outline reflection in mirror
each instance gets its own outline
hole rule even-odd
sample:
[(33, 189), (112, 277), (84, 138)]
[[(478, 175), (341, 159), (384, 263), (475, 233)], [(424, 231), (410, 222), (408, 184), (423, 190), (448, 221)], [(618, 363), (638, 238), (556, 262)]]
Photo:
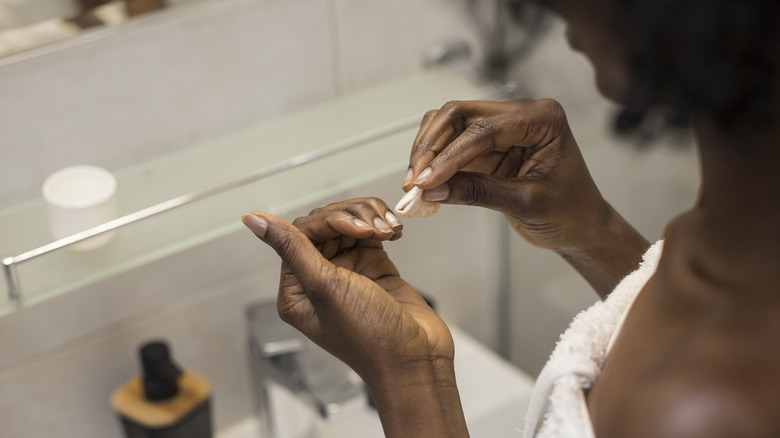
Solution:
[(5, 56), (66, 39), (79, 34), (85, 30), (118, 25), (134, 17), (189, 3), (194, 3), (203, 0), (0, 0), (0, 56)]

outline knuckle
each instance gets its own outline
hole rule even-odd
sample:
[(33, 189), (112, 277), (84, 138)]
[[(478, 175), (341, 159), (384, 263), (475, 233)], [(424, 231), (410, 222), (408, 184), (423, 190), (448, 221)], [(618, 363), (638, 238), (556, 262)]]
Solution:
[(414, 144), (412, 148), (412, 165), (419, 159), (426, 154), (429, 150), (430, 146), (427, 138), (423, 138), (422, 140)]
[(482, 179), (474, 178), (469, 180), (469, 181), (465, 188), (465, 193), (468, 200), (468, 204), (474, 206), (487, 206), (489, 197), (487, 187)]
[(532, 185), (516, 194), (516, 204), (522, 212), (521, 216), (528, 218), (542, 218), (547, 216), (549, 212), (548, 197), (543, 195), (540, 191), (538, 187)]
[(487, 142), (485, 147), (495, 148), (495, 139), (500, 132), (501, 128), (490, 119), (483, 119), (470, 124), (464, 133), (471, 141), (480, 142)]
[(297, 301), (292, 299), (289, 294), (285, 293), (280, 293), (277, 299), (277, 312), (281, 319), (285, 322), (289, 324), (294, 325), (295, 319), (295, 315), (294, 308)]
[(304, 225), (308, 218), (308, 216), (303, 216), (305, 217), (299, 217), (294, 220), (293, 219), (292, 225), (299, 229)]
[[(326, 208), (320, 207), (318, 208), (313, 209), (309, 212), (309, 216), (311, 216), (319, 214), (326, 210), (324, 209)], [(303, 219), (304, 217), (300, 218), (297, 219)]]
[(279, 294), (276, 302), (278, 315), (282, 321), (299, 330), (304, 330), (305, 322), (307, 318), (307, 314), (302, 305), (302, 301), (300, 297), (293, 294), (285, 294)]
[(381, 199), (377, 197), (372, 197), (367, 199), (372, 208), (379, 212), (388, 209), (388, 208), (385, 202)]
[(464, 102), (456, 100), (446, 102), (439, 111), (449, 116), (455, 115), (460, 113), (464, 105)]
[(297, 246), (291, 238), (284, 238), (280, 243), (276, 249), (277, 254), (284, 260), (288, 260), (288, 259), (296, 254)]
[(490, 137), (494, 136), (498, 130), (495, 124), (489, 119), (483, 119), (473, 123), (467, 128), (467, 132), (471, 135), (479, 138)]
[(307, 290), (306, 294), (311, 303), (320, 309), (324, 309), (330, 306), (334, 303), (334, 299), (339, 295), (339, 291), (346, 290), (345, 286), (341, 284), (341, 279), (334, 265), (330, 264), (321, 264), (312, 276), (320, 280), (318, 287)]
[(364, 212), (372, 208), (371, 202), (369, 198), (364, 198), (352, 204), (350, 209), (353, 214), (359, 214)]
[(546, 98), (537, 101), (536, 104), (541, 108), (548, 114), (555, 117), (560, 118), (565, 117), (565, 112), (562, 105), (556, 100), (551, 98)]
[(320, 214), (324, 213), (328, 213), (334, 210), (338, 210), (346, 208), (353, 200), (346, 200), (342, 201), (330, 203), (325, 207), (317, 209)]

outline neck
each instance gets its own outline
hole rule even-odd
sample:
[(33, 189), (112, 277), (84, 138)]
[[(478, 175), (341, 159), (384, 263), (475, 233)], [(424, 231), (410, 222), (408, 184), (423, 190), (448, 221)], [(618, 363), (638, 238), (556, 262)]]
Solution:
[[(709, 223), (723, 231), (739, 231), (743, 236), (755, 232), (773, 232), (775, 236), (780, 236), (780, 156), (780, 129), (773, 126), (760, 129), (738, 129), (727, 131), (706, 120), (700, 120), (695, 123), (695, 130), (699, 148), (702, 178), (701, 197), (697, 210), (710, 216)], [(753, 225), (750, 230), (744, 229), (746, 225)], [(768, 225), (772, 225), (770, 231)]]
[(694, 125), (699, 147), (702, 181), (700, 200), (684, 223), (689, 225), (683, 229), (696, 241), (693, 257), (699, 260), (700, 269), (717, 284), (730, 289), (752, 289), (770, 287), (776, 290), (780, 263), (780, 129), (776, 128), (780, 123), (757, 127), (724, 130), (710, 120), (697, 120)]

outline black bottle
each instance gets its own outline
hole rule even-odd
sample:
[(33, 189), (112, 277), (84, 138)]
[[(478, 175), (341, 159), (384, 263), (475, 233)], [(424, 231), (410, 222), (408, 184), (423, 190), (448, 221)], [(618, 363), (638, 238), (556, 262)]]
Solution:
[(139, 351), (144, 375), (131, 380), (114, 391), (111, 398), (112, 405), (119, 416), (127, 438), (212, 438), (212, 430), (210, 408), (211, 386), (205, 378), (192, 372), (182, 371), (171, 359), (168, 346), (163, 342), (157, 341), (144, 344)]

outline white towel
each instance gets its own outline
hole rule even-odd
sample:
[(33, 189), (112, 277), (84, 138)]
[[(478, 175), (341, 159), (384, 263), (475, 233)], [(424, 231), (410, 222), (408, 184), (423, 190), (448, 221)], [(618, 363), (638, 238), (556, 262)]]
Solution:
[(599, 302), (577, 315), (569, 327), (562, 335), (544, 368), (537, 379), (526, 416), (524, 438), (595, 438), (585, 398), (585, 391), (590, 388), (600, 373), (607, 355), (634, 300), (655, 271), (662, 251), (663, 241), (659, 241), (648, 249), (638, 269), (624, 278), (606, 300)]

